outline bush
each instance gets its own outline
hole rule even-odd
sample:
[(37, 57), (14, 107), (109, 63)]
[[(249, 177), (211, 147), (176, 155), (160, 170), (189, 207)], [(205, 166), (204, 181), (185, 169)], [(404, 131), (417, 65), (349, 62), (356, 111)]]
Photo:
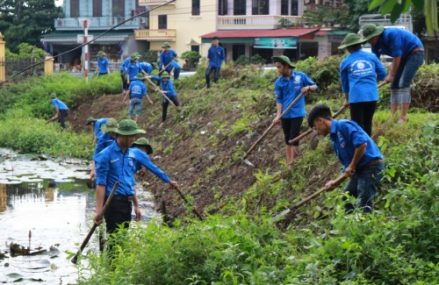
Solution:
[(187, 70), (191, 70), (195, 69), (195, 68), (199, 62), (201, 56), (198, 52), (194, 51), (185, 51), (187, 52), (183, 52), (181, 56), (182, 59), (185, 60), (185, 64), (183, 68), (183, 69)]

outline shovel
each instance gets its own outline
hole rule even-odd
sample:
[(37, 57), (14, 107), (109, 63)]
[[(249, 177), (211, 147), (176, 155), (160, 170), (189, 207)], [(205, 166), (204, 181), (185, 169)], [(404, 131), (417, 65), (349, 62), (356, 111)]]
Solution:
[[(185, 196), (178, 187), (171, 187), (176, 190), (179, 195), (185, 203), (186, 205), (191, 206), (189, 202)], [(192, 212), (197, 216), (200, 221), (203, 221), (203, 219), (200, 213), (193, 207), (192, 208)]]
[[(94, 232), (99, 225), (100, 224), (94, 223), (92, 227), (83, 241), (80, 247), (75, 255), (71, 260), (73, 264), (77, 264), (78, 257), (80, 256), (84, 248), (85, 248)], [(116, 182), (113, 187), (108, 198), (105, 203), (102, 210), (102, 215), (104, 215), (106, 211), (110, 204), (115, 192), (119, 185), (119, 182)]]
[(171, 100), (170, 99), (165, 93), (165, 92), (158, 87), (148, 76), (145, 76), (145, 78), (148, 82), (150, 84), (157, 90), (158, 90), (161, 95), (168, 101), (177, 107), (177, 105)]
[[(256, 147), (267, 135), (271, 129), (276, 125), (273, 121), (270, 125), (259, 138), (255, 141), (242, 158), (242, 161), (246, 164), (254, 168), (254, 164), (250, 162), (250, 161), (246, 159), (250, 154)], [(282, 113), (280, 117), (281, 117), (287, 113), (305, 94), (306, 93), (301, 93), (292, 101)]]
[(298, 209), (309, 202), (317, 197), (322, 193), (328, 191), (330, 191), (334, 189), (342, 183), (347, 177), (343, 172), (336, 180), (335, 179), (333, 186), (329, 188), (325, 186), (320, 189), (289, 208), (283, 211), (274, 217), (273, 216), (272, 222), (278, 223), (279, 227), (280, 227), (285, 229), (295, 216), (296, 214), (297, 209)]

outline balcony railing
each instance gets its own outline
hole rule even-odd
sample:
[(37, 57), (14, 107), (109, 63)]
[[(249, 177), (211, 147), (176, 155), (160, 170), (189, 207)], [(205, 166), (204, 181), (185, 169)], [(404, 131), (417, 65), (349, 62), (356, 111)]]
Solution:
[[(101, 29), (106, 29), (111, 27), (124, 21), (127, 18), (121, 17), (87, 17), (90, 22), (89, 28), (94, 30)], [(78, 29), (82, 30), (81, 21), (80, 23), (81, 18), (68, 18), (59, 18), (54, 20), (56, 30), (78, 30)], [(139, 17), (127, 22), (120, 26), (120, 28), (129, 29), (136, 29), (140, 27), (140, 25), (147, 21), (143, 18)]]
[(135, 30), (135, 39), (137, 40), (158, 41), (175, 41), (176, 39), (176, 30), (174, 29), (158, 29), (154, 30), (150, 29), (144, 29), (140, 30)]
[[(165, 4), (167, 2), (169, 2), (169, 0), (139, 0), (139, 6), (157, 6)], [(175, 5), (175, 1), (168, 4), (169, 5)]]
[(262, 15), (243, 15), (241, 16), (217, 16), (217, 29), (272, 29), (279, 28), (280, 26), (279, 20), (283, 19), (287, 19), (294, 25), (300, 24), (303, 18), (299, 16), (284, 16)]

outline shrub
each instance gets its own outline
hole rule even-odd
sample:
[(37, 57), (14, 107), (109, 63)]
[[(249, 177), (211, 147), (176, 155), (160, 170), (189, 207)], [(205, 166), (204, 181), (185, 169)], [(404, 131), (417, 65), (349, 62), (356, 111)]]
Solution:
[(185, 51), (187, 52), (183, 52), (181, 56), (182, 59), (185, 60), (185, 64), (183, 69), (187, 70), (191, 70), (195, 68), (199, 62), (201, 56), (198, 52), (194, 51)]

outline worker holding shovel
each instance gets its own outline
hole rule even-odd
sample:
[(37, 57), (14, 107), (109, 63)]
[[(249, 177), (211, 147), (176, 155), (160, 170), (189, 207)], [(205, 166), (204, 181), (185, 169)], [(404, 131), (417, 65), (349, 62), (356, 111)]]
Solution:
[[(137, 123), (132, 120), (126, 119), (119, 122), (118, 127), (113, 131), (117, 134), (116, 141), (99, 153), (96, 158), (96, 213), (95, 220), (96, 224), (100, 224), (105, 216), (107, 233), (112, 233), (119, 227), (127, 228), (131, 220), (131, 213), (134, 205), (134, 210), (137, 222), (142, 217), (137, 203), (135, 188), (134, 189), (135, 181), (134, 176), (140, 165), (147, 167), (149, 160), (146, 154), (140, 151), (134, 151), (130, 148), (138, 135), (146, 132), (138, 128)], [(102, 213), (104, 202), (109, 195), (113, 186), (118, 180), (120, 184), (105, 214)], [(164, 172), (160, 170), (161, 175), (159, 176), (165, 183), (169, 183), (174, 188), (178, 188), (178, 184), (167, 176)]]
[(159, 68), (160, 70), (159, 75), (166, 71), (170, 74), (173, 70), (174, 81), (175, 80), (179, 78), (180, 70), (180, 66), (175, 60), (177, 56), (177, 53), (173, 50), (168, 42), (165, 42), (162, 46), (163, 50), (160, 53), (160, 61)]
[[(139, 73), (136, 79), (131, 82), (129, 88), (129, 98), (128, 119), (131, 119), (134, 115), (134, 120), (137, 122), (142, 110), (144, 98), (146, 97), (148, 101), (152, 106), (153, 102), (148, 95), (146, 86), (143, 82), (145, 74)], [(125, 103), (127, 95), (125, 96), (123, 100)]]
[(51, 121), (58, 120), (58, 121), (63, 129), (65, 129), (65, 119), (67, 118), (69, 109), (67, 105), (64, 102), (57, 98), (55, 93), (51, 93), (51, 103), (56, 110), (56, 112), (54, 116), (49, 119), (49, 121)]
[(305, 107), (305, 100), (303, 96), (285, 115), (281, 116), (284, 111), (296, 97), (301, 96), (317, 89), (317, 85), (305, 73), (297, 71), (292, 71), (295, 67), (287, 56), (277, 56), (273, 57), (279, 76), (275, 83), (275, 89), (277, 112), (273, 122), (277, 124), (281, 123), (284, 133), (286, 145), (286, 159), (288, 167), (291, 169), (295, 159), (298, 155), (298, 143), (291, 144), (288, 142), (299, 135), (303, 119), (306, 114)]
[(177, 107), (180, 105), (173, 83), (170, 79), (170, 76), (168, 72), (164, 71), (161, 75), (160, 77), (155, 76), (151, 77), (151, 79), (157, 82), (161, 91), (166, 97), (163, 98), (162, 105), (162, 122), (159, 127), (162, 127), (167, 117), (167, 112), (170, 101)]
[(342, 90), (346, 98), (345, 105), (349, 105), (351, 118), (354, 121), (363, 128), (368, 135), (371, 137), (373, 116), (376, 108), (379, 95), (377, 82), (385, 79), (387, 72), (385, 68), (378, 58), (372, 53), (361, 50), (361, 45), (366, 41), (354, 33), (349, 33), (344, 39), (338, 49), (347, 49), (349, 55), (343, 59), (340, 65), (340, 77)]
[[(379, 187), (383, 169), (384, 168), (383, 157), (377, 145), (357, 123), (347, 120), (336, 120), (332, 118), (330, 109), (325, 105), (317, 105), (311, 111), (308, 117), (309, 126), (315, 129), (319, 135), (325, 136), (329, 134), (334, 150), (337, 156), (344, 168), (344, 174), (351, 179), (344, 191), (347, 194), (359, 199), (358, 206), (366, 213), (372, 212), (373, 198)], [(355, 207), (351, 203), (346, 202), (345, 209), (347, 213), (351, 212)], [(328, 191), (332, 190), (336, 183), (332, 180), (325, 184)], [(346, 195), (343, 199), (346, 201)]]

